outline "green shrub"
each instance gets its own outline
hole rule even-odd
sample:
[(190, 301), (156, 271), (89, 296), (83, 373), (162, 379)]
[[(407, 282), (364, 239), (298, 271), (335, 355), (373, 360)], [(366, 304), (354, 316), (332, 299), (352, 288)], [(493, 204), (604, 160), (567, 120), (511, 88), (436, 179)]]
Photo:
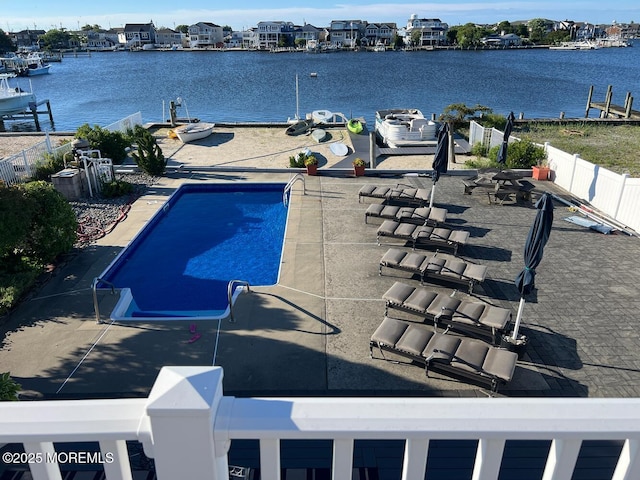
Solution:
[(29, 233), (36, 208), (35, 200), (28, 196), (22, 187), (0, 187), (0, 258), (3, 269), (13, 271), (17, 262), (19, 263), (21, 256), (21, 252), (26, 246)]
[(10, 374), (8, 372), (0, 374), (0, 401), (14, 401), (18, 400), (18, 394), (21, 389), (21, 385), (11, 379)]
[(297, 155), (289, 157), (289, 168), (304, 168), (306, 164), (307, 159), (313, 156), (305, 151), (300, 151)]
[(26, 255), (44, 263), (50, 262), (60, 254), (69, 251), (73, 246), (76, 240), (77, 224), (76, 216), (72, 208), (62, 195), (54, 189), (52, 185), (42, 181), (29, 182), (23, 186), (27, 196), (33, 199), (35, 203), (35, 208), (25, 248)]
[(505, 116), (499, 114), (489, 113), (484, 113), (479, 120), (479, 123), (485, 128), (494, 128), (498, 130), (504, 131), (506, 124), (507, 120)]
[(75, 138), (86, 138), (89, 142), (90, 148), (100, 150), (102, 157), (109, 158), (116, 164), (121, 164), (125, 159), (127, 155), (126, 149), (131, 146), (130, 141), (125, 134), (117, 131), (110, 131), (99, 126), (90, 127), (88, 124), (84, 124), (76, 131)]
[(134, 130), (133, 137), (137, 146), (137, 151), (132, 153), (134, 159), (141, 170), (146, 173), (153, 176), (161, 176), (165, 171), (167, 162), (160, 147), (159, 147), (155, 138), (147, 129), (137, 125)]
[(114, 198), (130, 194), (132, 193), (134, 188), (132, 184), (123, 180), (118, 179), (108, 182), (103, 182), (101, 195), (106, 198)]
[(528, 139), (523, 139), (520, 141), (510, 143), (508, 147), (506, 165), (509, 168), (530, 168), (543, 162), (546, 158), (546, 153), (543, 147), (538, 146)]
[(42, 272), (42, 266), (34, 264), (27, 259), (21, 259), (21, 264), (10, 267), (4, 265), (3, 268), (9, 268), (5, 274), (0, 268), (0, 316), (8, 313), (18, 302), (24, 293), (30, 289)]
[(32, 177), (33, 180), (42, 180), (49, 181), (51, 175), (56, 173), (64, 169), (64, 159), (63, 155), (53, 155), (45, 152), (41, 161), (37, 162), (34, 173)]
[(471, 150), (471, 154), (478, 157), (486, 157), (488, 153), (488, 147), (480, 142), (476, 142), (472, 147)]

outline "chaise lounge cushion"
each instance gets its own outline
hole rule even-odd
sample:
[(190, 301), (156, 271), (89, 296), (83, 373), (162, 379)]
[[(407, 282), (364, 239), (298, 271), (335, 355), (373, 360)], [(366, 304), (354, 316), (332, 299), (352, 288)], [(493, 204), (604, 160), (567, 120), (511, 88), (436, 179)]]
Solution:
[(461, 299), (454, 296), (441, 293), (422, 287), (414, 287), (401, 282), (395, 282), (383, 295), (387, 313), (389, 309), (395, 309), (419, 316), (423, 320), (432, 322), (437, 325), (464, 332), (472, 336), (490, 340), (493, 344), (500, 344), (500, 334), (507, 334), (512, 316), (511, 310), (486, 303), (479, 300)]
[(437, 333), (427, 327), (388, 317), (385, 317), (383, 321), (371, 336), (370, 345), (371, 354), (373, 355), (373, 347), (400, 354), (424, 365), (428, 372), (429, 368), (445, 373), (487, 383), (495, 390), (498, 384), (505, 384), (512, 380), (517, 362), (517, 354), (512, 352), (489, 345), (481, 341), (460, 336)]
[(390, 186), (378, 186), (367, 184), (360, 188), (358, 196), (360, 201), (365, 197), (381, 199), (391, 202), (396, 202), (408, 204), (415, 204), (419, 206), (424, 206), (429, 202), (431, 189), (416, 188), (399, 184), (394, 187)]
[(437, 225), (446, 221), (447, 211), (446, 209), (434, 207), (408, 207), (380, 204), (370, 204), (365, 213), (365, 224), (369, 217), (375, 218), (379, 218), (398, 221), (404, 223), (410, 223), (418, 225)]
[(442, 227), (436, 227), (429, 225), (419, 225), (391, 220), (385, 220), (380, 226), (377, 231), (377, 239), (379, 245), (381, 237), (386, 237), (400, 239), (410, 242), (413, 248), (419, 245), (429, 245), (453, 248), (454, 252), (462, 245), (466, 244), (469, 237), (469, 232), (460, 230), (453, 230)]

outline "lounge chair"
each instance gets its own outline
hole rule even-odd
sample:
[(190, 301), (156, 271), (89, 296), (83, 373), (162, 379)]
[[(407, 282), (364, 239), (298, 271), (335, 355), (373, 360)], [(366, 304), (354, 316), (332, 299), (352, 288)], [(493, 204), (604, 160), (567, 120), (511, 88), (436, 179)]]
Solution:
[(475, 284), (483, 282), (487, 273), (487, 267), (462, 260), (457, 257), (445, 257), (438, 252), (429, 256), (414, 252), (407, 252), (399, 249), (391, 248), (383, 256), (379, 264), (379, 274), (382, 275), (382, 268), (385, 267), (407, 271), (420, 276), (420, 281), (423, 285), (425, 278), (432, 278), (468, 285), (471, 294)]
[(406, 185), (398, 184), (395, 186), (386, 186), (364, 185), (359, 192), (359, 203), (364, 198), (382, 199), (390, 203), (399, 203), (420, 206), (424, 206), (429, 203), (431, 189), (416, 188)]
[(381, 204), (370, 204), (365, 213), (365, 223), (368, 223), (368, 218), (379, 218), (399, 221), (403, 223), (410, 223), (420, 225), (429, 225), (436, 226), (446, 221), (447, 211), (446, 209), (434, 207), (405, 207)]
[(502, 335), (507, 335), (512, 316), (511, 310), (499, 307), (477, 300), (460, 299), (455, 297), (455, 291), (450, 295), (436, 292), (423, 287), (414, 287), (401, 282), (395, 282), (382, 297), (385, 302), (385, 316), (391, 308), (412, 314), (443, 328), (459, 331), (471, 336), (490, 341), (494, 345), (500, 345)]
[(456, 335), (438, 333), (427, 326), (387, 317), (386, 316), (370, 338), (370, 356), (375, 359), (373, 352), (374, 346), (378, 349), (383, 359), (388, 360), (384, 355), (385, 351), (400, 355), (424, 366), (428, 378), (430, 370), (451, 376), (463, 378), (489, 386), (493, 392), (497, 391), (499, 385), (504, 385), (512, 381), (517, 361), (517, 354), (508, 350), (499, 348), (478, 340)]
[(453, 230), (442, 227), (435, 227), (428, 225), (418, 225), (390, 220), (385, 220), (380, 226), (377, 231), (377, 242), (380, 246), (380, 238), (386, 237), (404, 240), (411, 243), (412, 248), (416, 248), (417, 245), (426, 246), (434, 246), (442, 248), (452, 248), (455, 255), (460, 245), (465, 245), (469, 237), (469, 232), (461, 230)]

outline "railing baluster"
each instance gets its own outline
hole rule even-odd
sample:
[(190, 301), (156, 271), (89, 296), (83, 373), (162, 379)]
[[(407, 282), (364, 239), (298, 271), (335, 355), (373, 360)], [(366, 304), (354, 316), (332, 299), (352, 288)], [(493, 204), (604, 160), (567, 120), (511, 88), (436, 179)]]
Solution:
[(332, 477), (334, 480), (347, 479), (352, 478), (353, 458), (353, 448), (354, 444), (353, 439), (336, 439), (333, 443)]
[(54, 455), (54, 449), (53, 442), (24, 442), (25, 453), (31, 457), (29, 466), (33, 480), (62, 480), (58, 463), (50, 461)]
[(260, 468), (261, 478), (267, 480), (278, 480), (281, 478), (280, 445), (280, 440), (278, 439), (268, 438), (270, 439), (261, 439), (259, 443), (260, 445)]
[(570, 480), (572, 476), (580, 449), (582, 441), (579, 439), (553, 439), (542, 480)]
[(632, 480), (640, 478), (640, 440), (628, 439), (625, 442), (616, 467), (612, 480)]
[(132, 480), (132, 473), (126, 443), (125, 441), (99, 441), (101, 454), (104, 461), (104, 469), (107, 480)]
[(472, 479), (473, 480), (498, 479), (505, 443), (505, 439), (490, 439), (482, 438), (479, 439)]
[(402, 480), (419, 479), (424, 479), (426, 470), (429, 441), (428, 439), (407, 439), (405, 445), (405, 449), (403, 463)]

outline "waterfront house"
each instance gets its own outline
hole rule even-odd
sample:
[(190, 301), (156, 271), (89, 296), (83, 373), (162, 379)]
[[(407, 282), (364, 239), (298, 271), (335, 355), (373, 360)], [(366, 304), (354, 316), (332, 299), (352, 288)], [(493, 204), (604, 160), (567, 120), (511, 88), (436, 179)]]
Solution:
[(119, 40), (127, 49), (132, 49), (141, 48), (147, 44), (154, 45), (156, 42), (156, 30), (153, 23), (149, 23), (145, 24), (126, 24), (122, 36)]
[(292, 22), (278, 21), (260, 21), (257, 27), (258, 35), (256, 48), (263, 50), (268, 50), (282, 46), (289, 46), (293, 45), (294, 25)]
[(394, 23), (370, 23), (366, 25), (365, 36), (367, 45), (374, 45), (381, 44), (387, 46), (392, 45), (397, 32), (397, 25)]
[(29, 29), (9, 34), (11, 41), (16, 46), (19, 51), (25, 49), (30, 50), (34, 48), (37, 49), (39, 45), (38, 41), (40, 36), (44, 35), (46, 32), (43, 30), (38, 30), (36, 29), (32, 30)]
[(368, 22), (360, 20), (333, 20), (330, 25), (329, 32), (329, 42), (332, 46), (353, 48), (357, 45), (360, 38), (364, 37), (365, 32)]
[(412, 14), (407, 24), (406, 30), (409, 38), (413, 37), (412, 33), (417, 30), (420, 31), (420, 38), (418, 46), (421, 47), (445, 45), (447, 42), (447, 38), (448, 24), (443, 22), (439, 19), (435, 18), (430, 19), (424, 18), (418, 18), (416, 14)]
[(324, 30), (314, 26), (306, 23), (302, 26), (295, 27), (294, 36), (294, 42), (300, 42), (304, 45), (311, 43), (316, 43), (320, 41), (323, 34)]
[(207, 22), (198, 22), (198, 23), (191, 25), (188, 30), (190, 44), (191, 48), (221, 48), (224, 44), (224, 35), (222, 27), (213, 23)]
[(177, 31), (167, 28), (162, 28), (157, 31), (156, 36), (156, 44), (162, 48), (170, 48), (176, 46), (184, 47), (186, 42), (186, 36), (181, 32)]
[(522, 39), (518, 35), (511, 33), (507, 34), (499, 35), (491, 35), (482, 39), (482, 43), (487, 46), (496, 47), (507, 47), (518, 46), (522, 45)]

